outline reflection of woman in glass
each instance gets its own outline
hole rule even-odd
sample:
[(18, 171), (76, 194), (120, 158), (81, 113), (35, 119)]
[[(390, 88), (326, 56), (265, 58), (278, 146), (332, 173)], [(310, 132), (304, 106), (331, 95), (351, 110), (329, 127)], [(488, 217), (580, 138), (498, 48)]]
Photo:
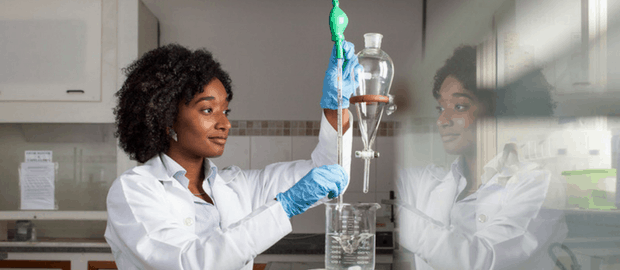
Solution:
[[(552, 269), (554, 264), (547, 254), (548, 245), (562, 240), (566, 232), (562, 211), (564, 200), (562, 186), (556, 185), (557, 181), (549, 171), (542, 169), (539, 165), (519, 160), (515, 148), (510, 144), (505, 147), (504, 151), (484, 166), (484, 173), (476, 171), (476, 120), (482, 117), (492, 116), (496, 106), (504, 111), (516, 112), (515, 104), (494, 104), (495, 96), (501, 97), (510, 96), (515, 89), (507, 88), (499, 90), (502, 94), (495, 95), (493, 91), (478, 89), (476, 85), (476, 48), (464, 46), (455, 50), (454, 55), (436, 72), (433, 94), (438, 103), (439, 116), (437, 122), (440, 135), (447, 153), (459, 156), (448, 170), (432, 165), (422, 168), (403, 169), (397, 184), (398, 198), (403, 204), (398, 211), (401, 245), (415, 254), (415, 269)], [(537, 109), (548, 112), (553, 106), (546, 88), (546, 99), (538, 100), (544, 104)]]

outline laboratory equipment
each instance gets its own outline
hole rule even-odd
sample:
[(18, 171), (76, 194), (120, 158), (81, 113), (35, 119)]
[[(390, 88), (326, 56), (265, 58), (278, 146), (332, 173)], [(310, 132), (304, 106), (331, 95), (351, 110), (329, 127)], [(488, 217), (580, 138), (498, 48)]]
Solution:
[(16, 231), (15, 236), (15, 241), (27, 241), (31, 239), (33, 230), (34, 227), (32, 222), (28, 220), (17, 220), (15, 224)]
[(375, 254), (376, 210), (380, 208), (380, 205), (376, 203), (363, 203), (351, 204), (343, 203), (341, 208), (335, 203), (325, 203), (326, 209), (325, 268), (329, 270), (353, 269), (366, 270), (374, 270), (375, 264)]
[(590, 169), (586, 170), (566, 171), (562, 173), (566, 181), (567, 206), (572, 208), (606, 210), (619, 209), (616, 200), (617, 195), (616, 186), (616, 169)]
[(364, 146), (364, 150), (355, 152), (356, 157), (364, 159), (364, 178), (363, 192), (368, 193), (370, 162), (371, 159), (379, 157), (379, 153), (372, 150), (372, 146), (375, 140), (379, 126), (384, 110), (389, 115), (395, 111), (396, 107), (393, 96), (388, 93), (390, 89), (394, 73), (394, 67), (391, 58), (381, 49), (382, 35), (378, 33), (368, 33), (364, 35), (365, 44), (365, 48), (357, 54), (359, 62), (363, 67), (363, 72), (359, 77), (360, 81), (359, 86), (356, 90), (355, 96), (351, 97), (350, 102), (355, 103), (358, 117), (361, 136)]
[[(325, 268), (329, 270), (349, 269), (374, 270), (375, 264), (375, 251), (376, 211), (381, 205), (373, 203), (343, 204), (343, 195), (339, 195), (337, 204), (330, 203), (326, 204)], [(365, 119), (360, 117), (360, 127), (363, 120), (364, 126), (373, 125), (375, 131), (371, 137), (373, 141), (383, 111), (384, 103), (380, 104), (380, 111), (371, 104), (379, 102), (367, 99), (375, 97), (387, 97), (393, 74), (393, 65), (387, 54), (380, 50), (381, 34), (374, 34), (367, 39), (372, 41), (367, 43), (367, 48), (357, 55), (369, 58), (365, 61), (370, 69), (363, 74), (372, 76), (375, 68), (379, 72), (377, 79), (371, 77), (360, 79), (359, 83), (366, 82), (370, 85), (370, 91), (366, 91), (364, 86), (360, 85), (361, 90), (357, 90), (360, 99), (358, 107), (358, 115), (360, 115), (360, 107), (364, 112)], [(338, 100), (338, 136), (337, 144), (338, 164), (342, 165), (342, 98), (344, 51), (343, 47), (344, 37), (343, 33), (348, 23), (348, 19), (345, 13), (340, 9), (338, 0), (332, 0), (333, 8), (330, 13), (329, 19), (332, 38), (337, 48), (337, 78)], [(365, 171), (365, 192), (367, 192), (368, 172), (368, 160)], [(371, 152), (370, 147), (365, 147), (366, 153)], [(351, 78), (354, 80), (356, 76), (352, 74)], [(379, 113), (378, 120), (375, 114)], [(373, 67), (378, 63), (379, 67)], [(386, 83), (388, 87), (383, 87)], [(375, 90), (378, 86), (379, 90)]]
[[(343, 151), (342, 140), (342, 92), (343, 82), (342, 84), (343, 75), (344, 51), (343, 47), (344, 39), (344, 32), (348, 24), (348, 17), (339, 6), (339, 0), (332, 0), (333, 7), (329, 15), (329, 23), (332, 41), (334, 41), (337, 48), (337, 80), (338, 98), (337, 121), (337, 160), (339, 165), (343, 166), (342, 151)], [(337, 198), (340, 205), (343, 201), (342, 195)]]

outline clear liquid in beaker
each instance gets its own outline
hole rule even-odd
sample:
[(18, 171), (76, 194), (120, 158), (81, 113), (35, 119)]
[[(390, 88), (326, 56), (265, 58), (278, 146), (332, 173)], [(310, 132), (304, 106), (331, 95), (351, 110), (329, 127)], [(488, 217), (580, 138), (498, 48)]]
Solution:
[(354, 234), (353, 235), (332, 233), (327, 236), (331, 240), (327, 241), (326, 250), (327, 255), (326, 266), (326, 270), (358, 269), (361, 270), (374, 270), (375, 262), (375, 234), (368, 233)]

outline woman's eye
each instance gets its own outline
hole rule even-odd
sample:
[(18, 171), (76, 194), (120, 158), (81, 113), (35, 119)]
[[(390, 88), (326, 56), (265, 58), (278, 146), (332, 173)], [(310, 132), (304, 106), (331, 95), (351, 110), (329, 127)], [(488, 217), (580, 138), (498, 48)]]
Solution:
[(457, 104), (456, 106), (455, 104), (455, 109), (458, 111), (464, 111), (468, 109), (468, 106), (466, 105)]
[(208, 109), (203, 110), (204, 112), (209, 114), (213, 112), (214, 111), (210, 108)]
[(227, 116), (228, 117), (231, 111), (232, 110), (228, 109), (224, 111), (225, 116)]
[(437, 106), (436, 108), (439, 114), (440, 113), (441, 114), (444, 110), (444, 108), (440, 106)]

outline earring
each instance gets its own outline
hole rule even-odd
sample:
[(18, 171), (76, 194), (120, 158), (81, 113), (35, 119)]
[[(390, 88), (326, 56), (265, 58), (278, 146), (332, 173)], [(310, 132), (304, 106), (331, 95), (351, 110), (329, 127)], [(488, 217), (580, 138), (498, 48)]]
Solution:
[(178, 138), (176, 132), (172, 129), (170, 129), (169, 132), (169, 134), (173, 140), (178, 142)]

